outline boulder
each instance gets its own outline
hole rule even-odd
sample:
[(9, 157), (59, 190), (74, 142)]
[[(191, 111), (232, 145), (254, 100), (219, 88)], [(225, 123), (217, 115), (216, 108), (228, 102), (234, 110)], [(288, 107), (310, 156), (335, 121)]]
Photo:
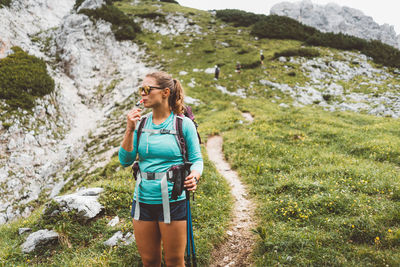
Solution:
[(19, 228), (18, 232), (20, 236), (21, 235), (25, 233), (28, 232), (29, 232), (33, 229), (30, 228)]
[(50, 215), (50, 216), (58, 214), (58, 212), (69, 212), (73, 210), (77, 211), (78, 219), (86, 220), (91, 219), (98, 215), (104, 208), (98, 201), (99, 194), (105, 190), (101, 188), (90, 188), (88, 189), (84, 189), (72, 194), (54, 197), (53, 200), (57, 203), (57, 207), (55, 207), (51, 210), (46, 209), (44, 213)]
[[(130, 232), (129, 232), (124, 236), (122, 232), (121, 231), (117, 231), (113, 236), (103, 243), (104, 245), (109, 246), (114, 246), (118, 245), (118, 243), (123, 246), (132, 244), (135, 240), (135, 236)], [(122, 242), (119, 242), (120, 240)]]
[(120, 217), (116, 216), (106, 225), (113, 227), (119, 223), (119, 218)]
[(118, 243), (118, 241), (123, 239), (123, 233), (121, 231), (117, 231), (119, 232), (116, 232), (113, 236), (103, 243), (104, 245), (109, 246), (116, 246)]
[(59, 237), (58, 233), (44, 229), (45, 230), (40, 230), (30, 234), (27, 238), (25, 242), (21, 245), (22, 252), (25, 253), (29, 253), (36, 250), (37, 248), (45, 246), (53, 243), (58, 241), (58, 237)]

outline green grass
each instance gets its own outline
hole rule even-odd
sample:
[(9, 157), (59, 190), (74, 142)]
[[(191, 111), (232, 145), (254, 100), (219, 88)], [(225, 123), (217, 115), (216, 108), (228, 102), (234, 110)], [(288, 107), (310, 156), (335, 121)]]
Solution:
[[(113, 4), (126, 14), (132, 16), (152, 17), (155, 13), (165, 14), (177, 11), (196, 22), (202, 29), (205, 35), (185, 34), (166, 36), (145, 32), (137, 34), (136, 39), (147, 55), (147, 64), (159, 66), (181, 80), (187, 94), (202, 101), (199, 106), (193, 107), (203, 142), (211, 135), (220, 134), (224, 139), (223, 149), (226, 158), (248, 186), (257, 204), (257, 242), (253, 257), (256, 266), (284, 265), (289, 266), (396, 266), (400, 264), (400, 195), (399, 184), (400, 147), (399, 123), (397, 119), (377, 117), (347, 112), (325, 112), (319, 106), (299, 108), (281, 108), (277, 104), (293, 100), (281, 92), (264, 87), (258, 80), (264, 79), (293, 86), (306, 86), (309, 81), (296, 63), (274, 61), (274, 53), (301, 48), (301, 42), (290, 40), (255, 39), (249, 35), (249, 29), (227, 26), (207, 13), (169, 3), (164, 3), (145, 1), (137, 6), (131, 6), (127, 0)], [(129, 212), (134, 185), (129, 169), (122, 169), (115, 154), (106, 166), (88, 174), (84, 164), (77, 160), (68, 175), (74, 178), (63, 189), (63, 193), (74, 191), (78, 187), (98, 186), (106, 189), (100, 200), (106, 208), (103, 214), (90, 222), (77, 222), (72, 215), (65, 214), (55, 220), (41, 216), (41, 205), (30, 218), (0, 227), (0, 264), (16, 266), (35, 264), (42, 266), (139, 266), (140, 260), (135, 244), (125, 247), (107, 248), (101, 244), (118, 230), (125, 232), (132, 230)], [(227, 185), (203, 152), (205, 160), (205, 170), (193, 207), (196, 246), (201, 266), (207, 266), (214, 246), (222, 241), (229, 222), (232, 202)], [(17, 235), (18, 227), (46, 228), (57, 230), (62, 236), (60, 244), (52, 249), (35, 254), (23, 255), (18, 248), (25, 238)], [(356, 77), (350, 81), (341, 83), (347, 91), (373, 92), (372, 86), (354, 87), (365, 78)], [(243, 69), (240, 75), (234, 72), (237, 61), (250, 65), (258, 60), (261, 48), (265, 57), (264, 66)], [(96, 149), (111, 132), (93, 138), (86, 148), (89, 153), (99, 153)], [(224, 86), (230, 93), (243, 88), (249, 98), (244, 99), (224, 94), (216, 89), (217, 85)], [(344, 59), (338, 50), (318, 47), (321, 57), (331, 55), (334, 60)], [(214, 82), (212, 74), (207, 74), (203, 71), (217, 64), (221, 67), (220, 79)], [(113, 229), (105, 225), (116, 214), (123, 221)], [(133, 104), (134, 100), (119, 104), (118, 112), (125, 113)], [(246, 123), (240, 114), (247, 111), (256, 118), (252, 124)], [(114, 132), (124, 128), (124, 121), (112, 122)], [(99, 90), (104, 91), (111, 90), (118, 81), (114, 79), (109, 85), (103, 85)], [(121, 140), (108, 140), (107, 145), (115, 148)], [(388, 79), (385, 84), (400, 84), (400, 80)], [(382, 85), (378, 88), (380, 93), (391, 90)], [(188, 75), (178, 75), (183, 69)], [(194, 88), (188, 85), (194, 80)], [(229, 43), (227, 48), (221, 42)], [(275, 97), (282, 98), (275, 103)]]
[(349, 113), (328, 113), (308, 108), (284, 110), (270, 103), (267, 107), (259, 100), (245, 100), (240, 103), (239, 108), (251, 111), (257, 120), (250, 126), (237, 127), (224, 134), (224, 148), (225, 156), (243, 179), (250, 185), (251, 192), (259, 202), (259, 215), (264, 223), (258, 231), (266, 233), (260, 238), (256, 254), (257, 266), (267, 266), (280, 264), (289, 265), (347, 265), (351, 266), (380, 265), (396, 266), (400, 261), (399, 252), (400, 219), (398, 196), (400, 181), (398, 173), (400, 154), (394, 148), (400, 141), (398, 134), (391, 130), (400, 124), (394, 119), (372, 117)]
[[(131, 176), (129, 168), (124, 169), (119, 164), (117, 157), (113, 157), (108, 165), (88, 175), (80, 186), (95, 187), (101, 187), (105, 189), (98, 200), (104, 207), (104, 212), (93, 220), (85, 222), (76, 220), (76, 216), (72, 213), (62, 213), (54, 217), (48, 216), (54, 208), (51, 204), (47, 204), (47, 212), (43, 213), (44, 206), (38, 208), (34, 215), (24, 220), (20, 220), (0, 227), (0, 265), (13, 266), (22, 266), (28, 264), (44, 266), (80, 266), (84, 265), (95, 266), (140, 266), (140, 258), (135, 244), (110, 248), (103, 245), (104, 241), (111, 237), (116, 231), (120, 230), (124, 233), (133, 231), (130, 215), (131, 201), (135, 183)], [(198, 262), (202, 265), (208, 265), (210, 254), (214, 245), (222, 241), (224, 233), (229, 221), (230, 208), (232, 201), (227, 183), (217, 173), (204, 154), (205, 160), (205, 170), (200, 188), (196, 193), (195, 200), (192, 204), (193, 222)], [(42, 229), (52, 229), (59, 233), (60, 237), (59, 244), (48, 249), (26, 255), (21, 253), (20, 246), (28, 235), (18, 236), (19, 227), (30, 227), (34, 231)], [(120, 218), (120, 223), (113, 228), (106, 225), (117, 214)], [(76, 187), (71, 187), (72, 192)]]

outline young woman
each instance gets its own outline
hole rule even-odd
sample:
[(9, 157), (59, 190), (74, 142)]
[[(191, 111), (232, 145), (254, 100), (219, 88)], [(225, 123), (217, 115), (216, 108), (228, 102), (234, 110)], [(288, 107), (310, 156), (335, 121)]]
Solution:
[[(136, 184), (131, 214), (133, 218), (133, 224), (137, 246), (144, 266), (161, 266), (161, 242), (162, 242), (166, 266), (184, 266), (184, 258), (186, 243), (186, 208), (185, 191), (175, 200), (171, 199), (173, 184), (170, 179), (166, 180), (167, 173), (171, 166), (182, 164), (183, 158), (176, 137), (172, 134), (160, 133), (160, 129), (174, 130), (174, 121), (176, 116), (184, 112), (183, 99), (183, 90), (180, 82), (164, 72), (154, 72), (146, 75), (139, 91), (143, 100), (144, 107), (152, 109), (152, 113), (148, 115), (139, 140), (139, 144), (137, 146), (137, 126), (141, 117), (141, 109), (135, 107), (128, 113), (126, 131), (119, 152), (119, 159), (121, 164), (126, 167), (133, 163), (138, 152), (140, 169)], [(192, 121), (184, 116), (182, 123), (183, 135), (185, 139), (189, 161), (193, 163), (190, 169), (190, 174), (185, 178), (184, 187), (189, 191), (195, 191), (203, 169), (203, 163), (196, 129)]]

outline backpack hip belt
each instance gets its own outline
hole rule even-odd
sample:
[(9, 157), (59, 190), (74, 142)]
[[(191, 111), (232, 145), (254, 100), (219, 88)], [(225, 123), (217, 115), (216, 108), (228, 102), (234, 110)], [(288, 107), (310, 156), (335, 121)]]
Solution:
[(168, 189), (168, 185), (167, 180), (171, 181), (173, 175), (173, 171), (161, 172), (160, 173), (144, 172), (139, 171), (137, 177), (137, 184), (135, 192), (136, 194), (136, 199), (134, 219), (139, 221), (140, 216), (139, 193), (139, 187), (141, 183), (142, 179), (149, 180), (161, 180), (161, 185), (160, 183), (161, 188), (162, 200), (164, 219), (164, 223), (170, 224), (171, 220), (170, 213), (169, 198)]

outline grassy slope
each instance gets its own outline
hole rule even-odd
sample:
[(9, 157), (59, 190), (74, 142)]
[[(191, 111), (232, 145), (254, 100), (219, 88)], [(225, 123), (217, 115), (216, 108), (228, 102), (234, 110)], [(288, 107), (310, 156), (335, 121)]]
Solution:
[[(316, 107), (282, 109), (270, 100), (275, 96), (280, 96), (285, 103), (285, 95), (276, 91), (267, 90), (257, 82), (262, 78), (292, 85), (304, 85), (307, 80), (295, 64), (291, 70), (283, 70), (284, 63), (269, 60), (273, 53), (284, 49), (301, 47), (299, 42), (283, 40), (255, 40), (248, 35), (249, 30), (244, 28), (223, 27), (207, 13), (170, 4), (161, 4), (164, 11), (178, 10), (198, 23), (208, 34), (204, 36), (166, 36), (144, 33), (138, 37), (149, 56), (149, 63), (158, 64), (183, 82), (188, 95), (201, 100), (203, 104), (195, 108), (203, 139), (212, 134), (222, 134), (224, 138), (224, 151), (226, 157), (248, 185), (259, 206), (258, 215), (263, 223), (258, 229), (259, 236), (254, 258), (259, 266), (283, 264), (288, 265), (385, 265), (394, 266), (400, 264), (400, 223), (399, 202), (400, 198), (398, 168), (400, 161), (399, 147), (398, 120), (342, 112), (328, 113)], [(107, 190), (101, 200), (106, 209), (105, 214), (87, 225), (81, 225), (67, 215), (55, 222), (46, 221), (40, 218), (40, 211), (28, 219), (0, 227), (0, 262), (18, 265), (34, 262), (44, 265), (70, 266), (85, 265), (123, 266), (140, 264), (135, 245), (108, 249), (101, 244), (118, 229), (125, 232), (131, 230), (129, 218), (130, 199), (133, 187), (129, 171), (120, 168), (115, 155), (107, 166), (77, 180), (80, 186), (102, 186)], [(226, 185), (206, 159), (204, 178), (195, 202), (194, 213), (198, 250), (202, 265), (206, 265), (212, 245), (220, 241), (226, 226), (230, 202)], [(40, 255), (22, 255), (18, 248), (24, 239), (16, 235), (18, 227), (28, 226), (37, 229), (45, 225), (63, 234), (61, 245)], [(258, 60), (260, 48), (265, 52), (265, 68), (245, 69), (240, 76), (234, 72), (236, 61), (249, 64)], [(153, 12), (157, 9), (150, 5), (143, 5), (138, 9), (124, 2), (115, 4), (127, 14)], [(215, 89), (217, 84), (225, 87), (232, 92), (244, 87), (250, 97), (246, 99), (225, 95)], [(213, 67), (216, 63), (221, 65), (220, 81), (213, 81), (213, 75), (191, 70)], [(241, 111), (248, 111), (256, 117), (252, 126), (242, 122)], [(116, 213), (123, 221), (114, 230), (105, 225)], [(296, 78), (286, 74), (291, 71), (296, 71)], [(322, 49), (322, 53), (329, 52), (338, 53), (334, 50)], [(182, 69), (190, 74), (179, 77)], [(196, 87), (187, 86), (193, 78)], [(128, 107), (132, 104), (125, 103), (120, 112)], [(222, 46), (220, 42), (230, 43), (229, 47)], [(68, 187), (72, 190), (76, 187), (71, 182)], [(387, 81), (395, 84), (399, 81)]]

